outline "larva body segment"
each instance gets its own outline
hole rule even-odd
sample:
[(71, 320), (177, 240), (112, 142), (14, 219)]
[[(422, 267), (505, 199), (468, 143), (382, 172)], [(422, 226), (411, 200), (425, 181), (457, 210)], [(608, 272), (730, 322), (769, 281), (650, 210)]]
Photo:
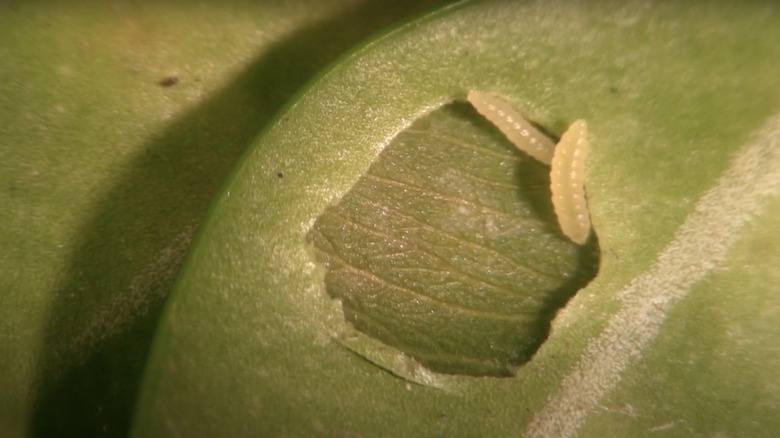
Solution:
[(584, 160), (589, 148), (587, 137), (587, 126), (584, 120), (576, 120), (563, 135), (555, 148), (551, 166), (551, 182), (552, 202), (560, 226), (564, 234), (574, 242), (581, 245), (585, 243), (590, 233), (591, 224), (585, 196), (584, 183)]
[(495, 125), (516, 147), (544, 164), (550, 165), (555, 147), (553, 141), (534, 127), (517, 111), (510, 106), (506, 101), (489, 94), (477, 91), (470, 91), (467, 99), (479, 113)]

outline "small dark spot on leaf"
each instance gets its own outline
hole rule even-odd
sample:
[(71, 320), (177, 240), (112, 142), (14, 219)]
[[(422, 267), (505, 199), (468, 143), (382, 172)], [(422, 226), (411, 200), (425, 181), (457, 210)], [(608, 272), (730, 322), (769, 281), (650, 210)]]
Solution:
[(284, 175), (282, 172), (278, 172), (277, 175), (278, 178), (281, 179), (285, 176)]
[(171, 75), (165, 77), (159, 81), (158, 80), (158, 85), (167, 88), (167, 87), (171, 87), (175, 85), (179, 82), (179, 77), (175, 75)]
[(608, 89), (610, 93), (615, 94), (618, 92), (618, 88), (615, 86), (610, 86)]

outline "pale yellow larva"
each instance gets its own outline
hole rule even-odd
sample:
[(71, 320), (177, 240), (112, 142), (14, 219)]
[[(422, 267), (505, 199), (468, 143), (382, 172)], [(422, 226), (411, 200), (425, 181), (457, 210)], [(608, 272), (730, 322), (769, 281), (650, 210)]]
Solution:
[(516, 147), (544, 164), (550, 165), (554, 151), (555, 145), (552, 140), (538, 130), (523, 117), (519, 112), (514, 109), (505, 101), (495, 96), (480, 91), (469, 91), (467, 99), (479, 113), (495, 125)]
[(551, 179), (552, 202), (560, 226), (564, 234), (574, 242), (581, 245), (586, 242), (590, 232), (591, 224), (585, 195), (584, 182), (584, 160), (589, 148), (587, 137), (587, 126), (584, 120), (576, 120), (563, 135), (556, 146), (552, 160), (550, 173)]

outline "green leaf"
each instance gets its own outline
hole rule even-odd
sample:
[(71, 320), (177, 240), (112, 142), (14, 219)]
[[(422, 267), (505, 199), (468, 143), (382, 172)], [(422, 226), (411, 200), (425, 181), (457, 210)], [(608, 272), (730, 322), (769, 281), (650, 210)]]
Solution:
[[(678, 434), (771, 436), (777, 430), (780, 407), (776, 369), (780, 358), (774, 339), (780, 326), (776, 288), (777, 219), (780, 161), (777, 148), (780, 77), (774, 60), (780, 59), (780, 18), (769, 3), (526, 2), (466, 2), (402, 27), (353, 53), (320, 78), (258, 139), (215, 204), (183, 271), (157, 336), (136, 419), (135, 435), (214, 435), (551, 436), (674, 433)], [(344, 321), (340, 303), (327, 296), (323, 275), (305, 237), (326, 208), (344, 198), (399, 133), (440, 106), (462, 99), (470, 89), (504, 96), (541, 125), (559, 133), (575, 119), (587, 119), (592, 147), (586, 178), (591, 214), (603, 253), (599, 275), (557, 314), (546, 342), (513, 378), (432, 375), (430, 384), (415, 385), (338, 343)]]
[(2, 436), (123, 436), (128, 433), (138, 388), (158, 318), (195, 231), (234, 163), (262, 128), (299, 88), (342, 52), (385, 25), (438, 2), (409, 0), (391, 3), (378, 1), (282, 2), (221, 1), (42, 2), (0, 1), (0, 295), (0, 428)]
[(547, 336), (550, 320), (563, 303), (595, 276), (598, 260), (595, 242), (582, 248), (561, 235), (552, 210), (549, 167), (518, 151), (465, 102), (443, 107), (422, 118), (394, 138), (368, 170), (337, 205), (326, 208), (309, 234), (328, 271), (324, 281), (329, 294), (343, 302), (346, 319), (361, 331), (399, 349), (437, 372), (506, 376), (514, 374), (512, 368), (527, 361)]

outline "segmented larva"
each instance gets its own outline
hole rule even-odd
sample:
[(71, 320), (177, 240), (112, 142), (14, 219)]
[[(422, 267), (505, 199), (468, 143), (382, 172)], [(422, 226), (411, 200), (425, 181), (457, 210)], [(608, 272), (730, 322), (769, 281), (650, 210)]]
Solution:
[(502, 99), (480, 91), (469, 91), (467, 99), (477, 111), (496, 126), (516, 147), (544, 164), (550, 165), (554, 153), (555, 145), (549, 138), (534, 127), (517, 111)]
[(552, 160), (550, 173), (551, 179), (552, 202), (560, 226), (564, 234), (577, 244), (584, 244), (589, 236), (591, 225), (584, 189), (584, 162), (589, 146), (587, 139), (587, 126), (584, 120), (576, 120), (563, 135), (556, 146)]
[(584, 189), (584, 162), (589, 146), (587, 140), (587, 126), (584, 120), (576, 120), (563, 135), (557, 145), (531, 125), (521, 114), (500, 98), (478, 91), (470, 91), (467, 98), (477, 111), (494, 124), (517, 148), (543, 163), (551, 166), (551, 181), (552, 203), (562, 231), (569, 239), (578, 244), (584, 244), (589, 236), (591, 225)]

